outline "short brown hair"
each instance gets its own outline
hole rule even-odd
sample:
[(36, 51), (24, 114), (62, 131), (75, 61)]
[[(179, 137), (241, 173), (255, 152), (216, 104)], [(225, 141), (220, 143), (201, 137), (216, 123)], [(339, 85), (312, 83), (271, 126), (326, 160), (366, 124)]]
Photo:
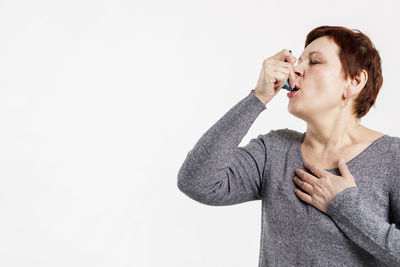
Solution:
[(368, 74), (367, 82), (355, 100), (352, 107), (353, 112), (358, 120), (362, 117), (367, 114), (371, 106), (375, 104), (376, 98), (383, 83), (380, 55), (368, 36), (356, 29), (350, 29), (340, 26), (320, 26), (308, 33), (305, 43), (305, 47), (314, 40), (323, 36), (327, 36), (335, 42), (339, 47), (339, 58), (341, 62), (343, 78), (346, 79), (350, 76), (352, 80), (364, 69)]

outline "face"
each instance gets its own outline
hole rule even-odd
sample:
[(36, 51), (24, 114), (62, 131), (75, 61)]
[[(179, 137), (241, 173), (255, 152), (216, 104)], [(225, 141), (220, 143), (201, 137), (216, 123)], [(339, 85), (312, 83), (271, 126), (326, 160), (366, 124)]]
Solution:
[(301, 88), (294, 96), (289, 97), (288, 108), (289, 113), (306, 121), (318, 118), (326, 118), (331, 116), (335, 117), (335, 113), (340, 111), (342, 103), (342, 95), (345, 85), (345, 81), (341, 75), (342, 69), (338, 54), (339, 48), (329, 37), (325, 36), (316, 39), (307, 46), (299, 58), (297, 64), (293, 67), (296, 74), (296, 84)]

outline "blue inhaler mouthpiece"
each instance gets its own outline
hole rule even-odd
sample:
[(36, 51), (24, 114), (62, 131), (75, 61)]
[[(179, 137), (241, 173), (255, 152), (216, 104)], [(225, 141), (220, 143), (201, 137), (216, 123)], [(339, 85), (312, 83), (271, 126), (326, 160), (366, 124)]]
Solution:
[(289, 91), (293, 91), (294, 88), (291, 88), (289, 82), (289, 80), (287, 80), (285, 84), (282, 88), (288, 90)]

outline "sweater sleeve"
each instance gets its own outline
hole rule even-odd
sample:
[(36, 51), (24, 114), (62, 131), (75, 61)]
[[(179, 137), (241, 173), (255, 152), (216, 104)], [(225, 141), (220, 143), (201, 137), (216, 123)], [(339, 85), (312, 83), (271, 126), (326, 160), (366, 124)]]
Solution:
[[(392, 215), (394, 219), (390, 223), (380, 217), (364, 203), (357, 187), (350, 187), (341, 192), (329, 203), (327, 213), (344, 233), (354, 242), (366, 251), (389, 266), (400, 266), (400, 232), (399, 228), (400, 224), (400, 196), (399, 192), (400, 186), (400, 174), (397, 159), (393, 160), (394, 171), (389, 171), (389, 178), (390, 184), (389, 188), (390, 204), (391, 210), (396, 211)], [(400, 157), (398, 152), (396, 157)]]
[(238, 147), (243, 138), (247, 133), (250, 127), (261, 112), (266, 109), (265, 105), (254, 93), (253, 89), (249, 94), (235, 105), (226, 113), (209, 129), (202, 135), (193, 148), (188, 153), (178, 173), (178, 178), (177, 185), (179, 190), (194, 200), (207, 205), (218, 206), (222, 206), (231, 205), (254, 200), (261, 199), (262, 182), (264, 173), (265, 159), (266, 155), (265, 150), (265, 145), (261, 134), (256, 138), (251, 139), (249, 143), (243, 147)]

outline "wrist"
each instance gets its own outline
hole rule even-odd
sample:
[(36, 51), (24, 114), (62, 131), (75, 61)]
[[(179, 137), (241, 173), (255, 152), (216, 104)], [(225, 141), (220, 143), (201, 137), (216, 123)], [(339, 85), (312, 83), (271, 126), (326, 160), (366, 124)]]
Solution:
[(253, 89), (254, 94), (260, 101), (264, 103), (265, 106), (266, 104), (271, 100), (261, 95), (254, 90)]

